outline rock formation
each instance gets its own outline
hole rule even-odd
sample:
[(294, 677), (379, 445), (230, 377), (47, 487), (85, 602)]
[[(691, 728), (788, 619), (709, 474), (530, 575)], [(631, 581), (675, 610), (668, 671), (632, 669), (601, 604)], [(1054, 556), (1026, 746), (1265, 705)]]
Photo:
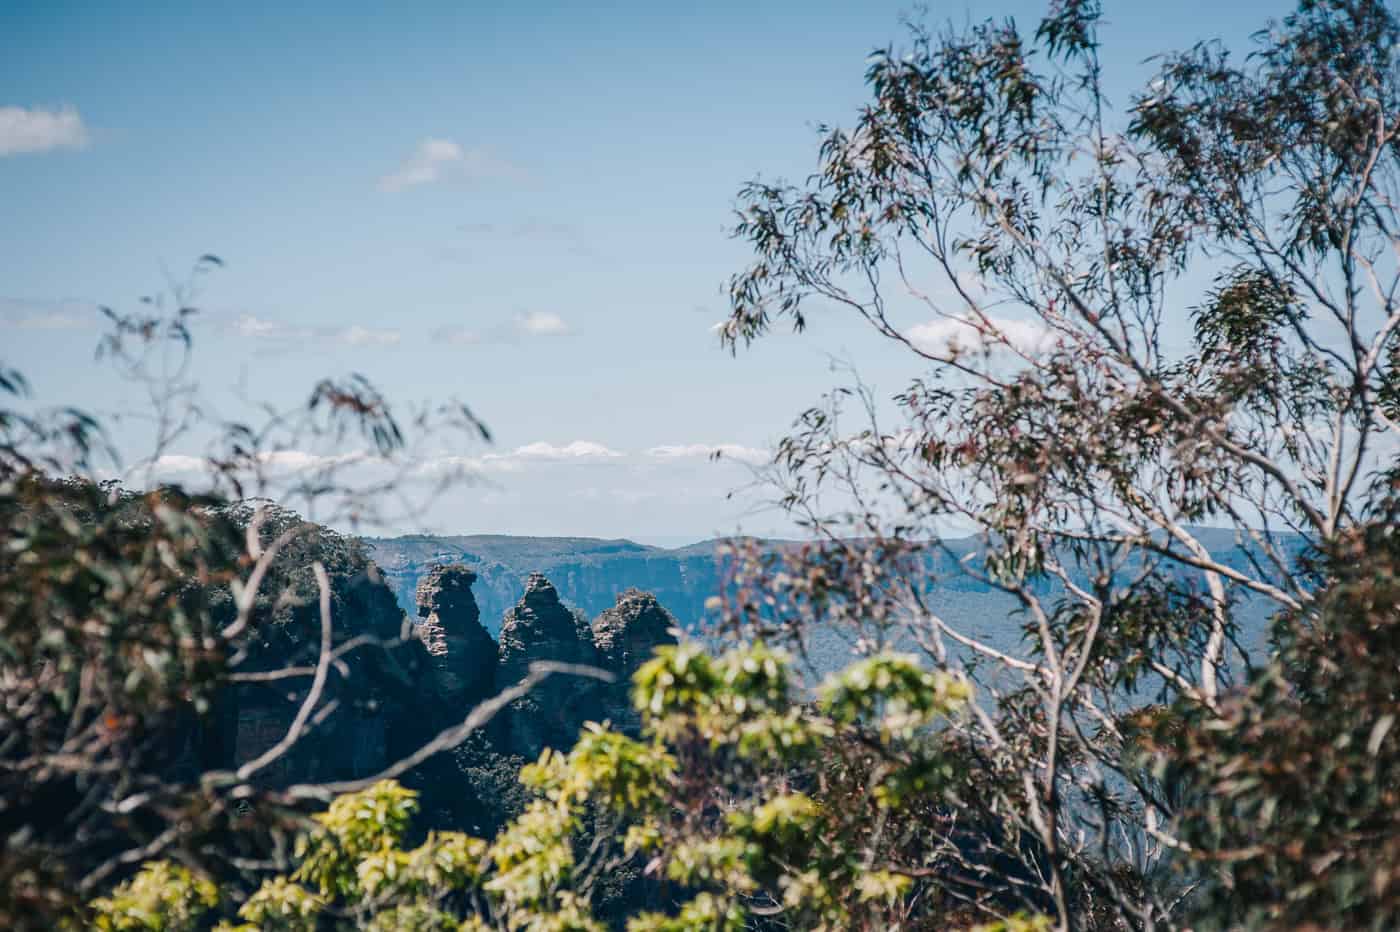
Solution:
[(676, 643), (677, 620), (650, 593), (631, 588), (618, 595), (614, 606), (604, 611), (591, 625), (600, 664), (624, 679), (629, 679), (652, 654), (657, 646)]
[[(562, 602), (554, 585), (541, 573), (531, 574), (517, 603), (504, 613), (498, 642), (483, 625), (473, 589), (479, 575), (462, 564), (433, 565), (417, 586), (417, 622), (408, 641), (384, 652), (365, 647), (348, 653), (327, 686), (327, 695), (339, 704), (338, 712), (259, 777), (272, 784), (360, 777), (375, 773), (420, 746), (442, 729), (461, 722), (474, 706), (528, 675), (532, 663), (546, 661), (601, 667), (616, 678), (610, 685), (588, 677), (555, 674), (506, 708), (466, 746), (424, 762), (404, 779), (423, 793), (423, 804), (449, 823), (469, 827), (490, 816), (491, 803), (475, 798), (467, 773), (497, 767), (497, 762), (536, 758), (545, 746), (567, 751), (584, 722), (609, 720), (626, 731), (640, 724), (630, 707), (630, 678), (658, 645), (675, 643), (676, 620), (651, 594), (629, 588), (592, 623)], [(302, 698), (304, 686), (273, 681), (231, 688), (223, 698), (222, 724), (215, 733), (223, 766), (238, 766), (283, 738)], [(393, 643), (406, 622), (374, 564), (356, 555), (331, 576), (338, 642), (363, 634)], [(267, 642), (259, 647), (258, 668), (275, 669), (290, 662), (314, 663), (319, 619), (314, 602), (297, 604), (282, 623), (266, 622)]]
[[(531, 573), (520, 601), (506, 613), (501, 626), (497, 680), (503, 687), (516, 683), (528, 675), (531, 663), (549, 661), (573, 664), (594, 664), (597, 655), (589, 631), (560, 600), (556, 588), (540, 573)], [(597, 709), (597, 681), (565, 675), (555, 675), (544, 681), (527, 696), (513, 703), (508, 712), (507, 741), (510, 751), (532, 759), (545, 747), (566, 748), (583, 722)]]
[(440, 711), (459, 720), (472, 706), (496, 692), (497, 645), (480, 622), (480, 613), (472, 593), (472, 586), (478, 576), (464, 565), (436, 565), (419, 582), (417, 588), (418, 635), (430, 656), (434, 677), (433, 685), (440, 703)]
[(637, 669), (651, 657), (657, 646), (676, 643), (677, 620), (657, 601), (655, 595), (632, 588), (618, 595), (614, 606), (602, 612), (592, 625), (592, 634), (600, 665), (616, 676), (617, 680), (603, 692), (604, 715), (620, 728), (631, 731), (640, 725), (630, 701), (631, 680)]
[(503, 685), (515, 683), (527, 674), (530, 663), (545, 660), (569, 663), (591, 663), (594, 659), (591, 637), (584, 639), (573, 613), (562, 603), (554, 586), (541, 573), (532, 573), (527, 580), (524, 593), (519, 602), (506, 613), (501, 626), (499, 654), (500, 662), (500, 680)]

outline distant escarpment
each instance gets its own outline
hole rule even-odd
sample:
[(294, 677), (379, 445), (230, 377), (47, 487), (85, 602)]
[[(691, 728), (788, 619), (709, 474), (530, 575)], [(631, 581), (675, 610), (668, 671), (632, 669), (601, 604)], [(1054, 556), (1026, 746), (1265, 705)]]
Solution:
[[(513, 605), (531, 573), (541, 572), (551, 580), (562, 603), (593, 618), (612, 610), (617, 594), (634, 586), (651, 593), (674, 614), (682, 627), (693, 632), (714, 619), (705, 607), (709, 598), (735, 594), (729, 584), (734, 567), (715, 539), (669, 550), (620, 539), (488, 535), (442, 536), (410, 535), (393, 538), (368, 538), (363, 541), (402, 606), (412, 612), (417, 584), (435, 564), (463, 564), (478, 576), (473, 590), (485, 625), (494, 635), (497, 623)], [(972, 538), (936, 540), (914, 558), (919, 564), (908, 568), (911, 578), (924, 578), (922, 598), (927, 609), (974, 637), (1004, 650), (1015, 646), (1022, 635), (1018, 600), (986, 579), (981, 570), (981, 541)], [(1232, 530), (1191, 526), (1188, 531), (1221, 562), (1248, 575), (1268, 559), (1247, 541), (1237, 541)], [(1241, 589), (1237, 613), (1246, 650), (1263, 650), (1270, 600)], [(836, 633), (817, 631), (806, 649), (809, 659), (826, 672), (843, 666), (849, 656), (849, 645)], [(758, 551), (773, 558), (798, 559), (815, 544), (770, 539), (756, 542)], [(1071, 551), (1065, 550), (1061, 557), (1078, 585), (1092, 585), (1088, 566), (1079, 565)], [(1295, 535), (1275, 535), (1275, 543), (1286, 553), (1299, 553), (1305, 540)], [(1046, 592), (1053, 592), (1057, 584), (1048, 580), (1042, 584)], [(1125, 566), (1125, 576), (1137, 570)]]
[(676, 549), (657, 548), (628, 541), (584, 538), (549, 538), (484, 535), (436, 537), (413, 535), (395, 538), (368, 538), (365, 542), (376, 564), (381, 567), (401, 606), (412, 612), (417, 583), (435, 564), (463, 564), (478, 576), (473, 590), (486, 626), (492, 633), (519, 596), (531, 573), (543, 573), (555, 586), (562, 602), (593, 618), (613, 606), (617, 593), (633, 586), (652, 593), (689, 629), (705, 616), (705, 601), (722, 589), (723, 569), (715, 540)]
[[(725, 594), (732, 564), (721, 549), (722, 540), (709, 540), (674, 549), (647, 546), (623, 539), (489, 535), (441, 536), (409, 535), (392, 538), (367, 538), (363, 541), (405, 610), (412, 613), (417, 584), (436, 564), (463, 564), (478, 576), (473, 590), (486, 628), (495, 634), (497, 621), (512, 607), (531, 573), (544, 573), (556, 587), (561, 601), (593, 618), (612, 607), (618, 593), (633, 587), (652, 593), (687, 630), (694, 630), (710, 619), (706, 600)], [(960, 570), (960, 561), (976, 550), (977, 541), (942, 541), (927, 554), (929, 578), (936, 578), (937, 610), (956, 619), (1003, 619), (1017, 606), (998, 589)], [(794, 541), (764, 540), (759, 549), (772, 555), (800, 553), (804, 545)]]

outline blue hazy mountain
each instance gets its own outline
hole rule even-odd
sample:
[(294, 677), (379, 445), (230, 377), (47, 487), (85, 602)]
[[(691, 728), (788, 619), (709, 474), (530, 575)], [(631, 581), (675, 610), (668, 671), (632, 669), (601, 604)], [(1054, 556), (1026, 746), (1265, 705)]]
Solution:
[[(555, 586), (564, 602), (591, 617), (613, 606), (619, 593), (633, 587), (651, 592), (684, 625), (695, 628), (705, 617), (705, 601), (721, 591), (727, 573), (715, 539), (676, 548), (650, 546), (623, 539), (489, 535), (441, 536), (411, 535), (402, 537), (365, 539), (372, 557), (384, 572), (401, 606), (413, 615), (416, 583), (436, 564), (464, 563), (480, 574), (474, 590), (483, 624), (495, 635), (503, 613), (514, 604), (531, 572), (542, 572)], [(945, 541), (945, 551), (929, 557), (930, 587), (927, 605), (950, 622), (997, 645), (1008, 646), (1019, 638), (1021, 620), (1016, 616), (1017, 602), (1013, 597), (957, 569), (959, 560), (976, 553), (976, 538)], [(1227, 529), (1193, 528), (1192, 533), (1224, 564), (1249, 572), (1252, 550)], [(1243, 598), (1238, 616), (1250, 648), (1261, 647), (1270, 606), (1261, 598)], [(1278, 537), (1290, 558), (1302, 550), (1302, 537)], [(778, 550), (800, 546), (792, 541), (765, 541), (763, 546)]]
[(479, 573), (474, 590), (484, 623), (495, 634), (503, 613), (514, 604), (531, 572), (541, 572), (554, 584), (563, 601), (592, 617), (614, 605), (618, 593), (633, 587), (651, 592), (681, 621), (691, 626), (702, 619), (705, 601), (720, 589), (721, 566), (716, 552), (718, 541), (708, 541), (674, 549), (642, 545), (629, 540), (562, 537), (523, 537), (498, 535), (432, 536), (413, 535), (394, 538), (367, 538), (370, 554), (384, 572), (401, 605), (412, 615), (416, 583), (434, 564), (463, 563)]

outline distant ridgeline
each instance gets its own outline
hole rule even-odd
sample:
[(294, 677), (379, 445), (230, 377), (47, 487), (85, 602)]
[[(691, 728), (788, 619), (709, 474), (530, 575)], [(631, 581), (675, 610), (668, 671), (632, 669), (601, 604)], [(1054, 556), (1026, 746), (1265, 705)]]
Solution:
[(432, 537), (416, 536), (365, 539), (370, 555), (383, 572), (398, 601), (410, 616), (414, 615), (418, 582), (437, 564), (460, 564), (470, 567), (478, 577), (473, 589), (485, 626), (494, 636), (506, 611), (514, 604), (531, 573), (541, 573), (550, 579), (566, 603), (592, 617), (613, 605), (619, 592), (633, 587), (649, 591), (688, 628), (703, 618), (705, 600), (718, 592), (722, 573), (716, 552), (717, 540), (671, 550), (642, 545), (626, 540), (485, 535)]
[[(706, 617), (705, 600), (720, 593), (725, 574), (716, 539), (674, 549), (646, 546), (623, 539), (489, 535), (447, 536), (412, 535), (394, 538), (365, 538), (369, 555), (382, 570), (400, 605), (413, 616), (418, 583), (436, 564), (466, 564), (479, 576), (473, 590), (485, 625), (493, 636), (531, 574), (541, 572), (554, 583), (563, 602), (592, 617), (613, 605), (619, 592), (634, 587), (650, 592), (688, 629), (694, 629)], [(1008, 646), (1018, 636), (1019, 625), (1007, 621), (1019, 608), (1014, 598), (958, 570), (957, 563), (975, 552), (978, 543), (970, 538), (944, 541), (945, 551), (929, 557), (930, 590), (926, 604), (946, 619), (991, 642)], [(1225, 565), (1250, 573), (1250, 547), (1239, 545), (1232, 530), (1191, 527), (1191, 533)], [(1238, 616), (1247, 646), (1261, 645), (1269, 606), (1261, 599), (1241, 596)], [(1275, 537), (1290, 556), (1301, 552), (1304, 541), (1295, 534)], [(785, 540), (768, 543), (775, 551), (798, 546)]]
[[(635, 587), (652, 593), (687, 629), (693, 629), (706, 617), (705, 601), (720, 592), (725, 576), (719, 540), (709, 540), (674, 549), (646, 546), (629, 540), (564, 537), (521, 537), (500, 535), (435, 536), (412, 535), (393, 538), (364, 538), (369, 554), (382, 571), (400, 605), (413, 616), (418, 582), (436, 565), (453, 563), (469, 566), (479, 577), (473, 589), (485, 624), (493, 634), (504, 612), (512, 606), (529, 575), (539, 572), (551, 579), (565, 603), (593, 616), (613, 605), (619, 591)], [(955, 572), (951, 558), (940, 569), (939, 589), (958, 602), (957, 594), (1001, 597), (980, 582)], [(951, 546), (960, 557), (974, 548), (971, 540), (954, 542)], [(775, 551), (799, 546), (791, 541), (764, 542)], [(979, 613), (988, 607), (978, 602)]]

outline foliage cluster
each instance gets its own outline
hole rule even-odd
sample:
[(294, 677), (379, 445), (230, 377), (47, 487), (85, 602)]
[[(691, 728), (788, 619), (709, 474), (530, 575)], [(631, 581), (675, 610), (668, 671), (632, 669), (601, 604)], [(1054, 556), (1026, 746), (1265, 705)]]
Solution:
[[(907, 656), (883, 654), (861, 661), (829, 681), (809, 701), (799, 701), (790, 658), (757, 644), (712, 658), (690, 643), (660, 650), (635, 676), (635, 704), (643, 719), (643, 736), (631, 738), (604, 725), (589, 725), (568, 755), (550, 750), (519, 776), (537, 797), (491, 841), (435, 831), (419, 846), (408, 851), (402, 846), (416, 795), (389, 780), (336, 800), (297, 843), (292, 872), (268, 879), (236, 909), (245, 925), (220, 928), (310, 930), (318, 928), (601, 930), (589, 911), (588, 874), (632, 857), (644, 859), (648, 874), (668, 879), (683, 899), (673, 911), (640, 913), (626, 921), (631, 931), (745, 929), (747, 920), (778, 910), (801, 927), (819, 929), (892, 928), (932, 914), (933, 901), (916, 893), (935, 865), (908, 861), (907, 840), (870, 817), (934, 797), (945, 767), (936, 727), (965, 706), (968, 686), (954, 677), (926, 672)], [(93, 907), (98, 925), (171, 931), (192, 929), (212, 903), (205, 885), (167, 862), (154, 862)], [(594, 834), (585, 851), (586, 825), (607, 824), (612, 831)]]

